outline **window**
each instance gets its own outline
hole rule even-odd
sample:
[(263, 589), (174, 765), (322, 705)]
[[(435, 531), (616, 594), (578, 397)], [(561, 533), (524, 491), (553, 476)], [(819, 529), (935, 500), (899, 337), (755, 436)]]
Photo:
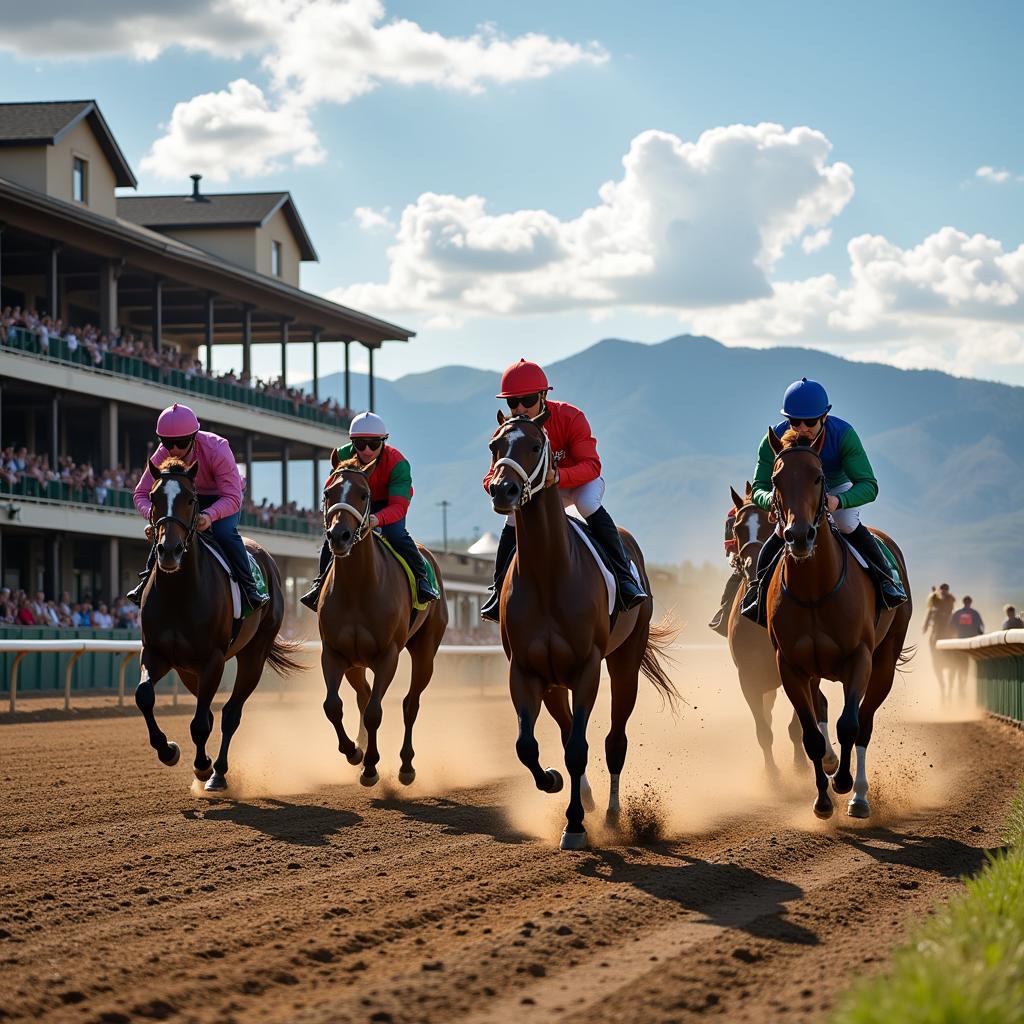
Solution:
[(282, 277), (282, 244), (278, 241), (272, 241), (272, 251), (271, 270), (273, 276)]
[(73, 157), (72, 180), (72, 196), (75, 201), (83, 203), (87, 203), (87, 165), (86, 161), (78, 157)]

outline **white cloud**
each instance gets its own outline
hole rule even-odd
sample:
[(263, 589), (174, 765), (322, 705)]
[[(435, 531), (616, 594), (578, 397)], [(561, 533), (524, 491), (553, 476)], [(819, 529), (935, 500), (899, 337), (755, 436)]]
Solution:
[(253, 177), (278, 170), (285, 157), (298, 165), (316, 164), (325, 157), (305, 111), (288, 104), (275, 109), (257, 86), (243, 78), (230, 83), (227, 90), (199, 95), (176, 105), (166, 131), (141, 161), (141, 169), (162, 178), (184, 181), (189, 173), (199, 172), (212, 181), (225, 182), (235, 175)]
[(390, 208), (386, 207), (381, 210), (366, 206), (361, 206), (354, 209), (353, 214), (360, 229), (367, 232), (373, 232), (387, 230), (394, 230), (395, 226), (389, 216)]
[(665, 132), (647, 131), (634, 138), (623, 160), (623, 177), (600, 186), (598, 203), (567, 222), (541, 209), (491, 214), (483, 197), (424, 194), (403, 211), (394, 246), (389, 250), (390, 270), (387, 282), (358, 284), (332, 293), (343, 302), (384, 311), (420, 311), (443, 317), (619, 307), (678, 309), (725, 305), (771, 295), (767, 274), (789, 245), (836, 216), (853, 195), (852, 171), (846, 164), (827, 162), (831, 146), (823, 134), (802, 126), (788, 131), (775, 124), (715, 128), (691, 143)]
[(1000, 184), (1004, 183), (1010, 180), (1013, 176), (1010, 171), (1003, 169), (997, 169), (986, 165), (978, 168), (975, 173), (976, 177), (993, 183)]
[(801, 241), (801, 247), (804, 253), (809, 254), (820, 250), (828, 246), (831, 240), (832, 234), (831, 228), (824, 228), (804, 237)]

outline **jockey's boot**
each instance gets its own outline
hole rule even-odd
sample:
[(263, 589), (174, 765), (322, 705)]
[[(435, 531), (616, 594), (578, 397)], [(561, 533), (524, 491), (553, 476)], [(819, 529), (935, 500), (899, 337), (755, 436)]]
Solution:
[(720, 607), (711, 621), (708, 625), (714, 631), (724, 637), (728, 637), (728, 624), (732, 605), (743, 578), (742, 571), (733, 571), (726, 581), (721, 600)]
[(858, 523), (856, 529), (846, 536), (855, 549), (865, 558), (872, 570), (871, 574), (878, 584), (883, 604), (886, 609), (893, 609), (907, 601), (907, 596), (901, 582), (894, 577), (888, 561), (885, 557), (875, 537), (863, 523)]
[(156, 560), (156, 549), (154, 544), (150, 550), (145, 569), (138, 574), (141, 581), (137, 586), (125, 594), (126, 599), (139, 606), (141, 606), (142, 595)]
[(495, 557), (495, 566), (493, 582), (490, 593), (480, 610), (481, 618), (495, 623), (499, 622), (500, 597), (503, 583), (516, 549), (516, 535), (514, 527), (506, 523), (500, 535), (498, 546)]
[(251, 583), (247, 585), (240, 584), (240, 588), (247, 602), (252, 610), (255, 611), (270, 603), (270, 596), (261, 594), (256, 587), (255, 583)]
[(762, 604), (761, 593), (766, 586), (784, 546), (784, 539), (775, 531), (764, 543), (759, 554), (755, 584), (746, 591), (741, 608), (741, 614), (758, 625), (767, 626), (761, 615)]
[(621, 535), (608, 512), (601, 506), (591, 515), (586, 517), (586, 521), (612, 561), (612, 567), (618, 586), (619, 605), (622, 610), (629, 610), (637, 606), (647, 599), (648, 595), (633, 577), (630, 567), (630, 562), (622, 543)]
[(415, 541), (407, 531), (399, 531), (395, 530), (387, 539), (392, 546), (405, 560), (414, 576), (415, 580), (417, 599), (419, 603), (428, 603), (439, 599), (440, 595), (431, 584), (427, 570), (426, 562)]
[(312, 582), (309, 590), (299, 598), (300, 603), (314, 612), (318, 611), (318, 604), (327, 568), (331, 560), (331, 554), (326, 538), (321, 548), (318, 574)]

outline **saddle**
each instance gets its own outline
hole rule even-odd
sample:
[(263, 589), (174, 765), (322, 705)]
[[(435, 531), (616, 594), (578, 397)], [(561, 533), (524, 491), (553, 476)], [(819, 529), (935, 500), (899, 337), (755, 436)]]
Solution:
[[(244, 617), (243, 608), (248, 612), (248, 607), (243, 605), (240, 586), (227, 558), (219, 544), (209, 531), (197, 534), (199, 539), (204, 545), (229, 578), (232, 601), (232, 615), (237, 625)], [(247, 549), (252, 576), (258, 592), (263, 596), (268, 596), (268, 586), (262, 570), (258, 563)]]
[[(617, 594), (617, 584), (613, 569), (613, 563), (608, 553), (588, 524), (583, 520), (567, 513), (567, 518), (571, 526), (576, 530), (584, 544), (594, 558), (604, 580), (608, 596), (608, 613), (610, 618), (614, 620), (618, 611)], [(637, 565), (630, 559), (630, 571), (638, 585), (643, 586)]]

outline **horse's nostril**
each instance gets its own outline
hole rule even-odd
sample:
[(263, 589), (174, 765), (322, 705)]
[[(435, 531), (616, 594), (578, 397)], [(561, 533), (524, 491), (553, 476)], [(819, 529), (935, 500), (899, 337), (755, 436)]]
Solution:
[(165, 545), (161, 542), (157, 544), (157, 553), (161, 558), (165, 553)]
[(792, 543), (794, 539), (794, 534), (791, 528), (786, 528), (784, 532), (784, 540), (788, 543)]

